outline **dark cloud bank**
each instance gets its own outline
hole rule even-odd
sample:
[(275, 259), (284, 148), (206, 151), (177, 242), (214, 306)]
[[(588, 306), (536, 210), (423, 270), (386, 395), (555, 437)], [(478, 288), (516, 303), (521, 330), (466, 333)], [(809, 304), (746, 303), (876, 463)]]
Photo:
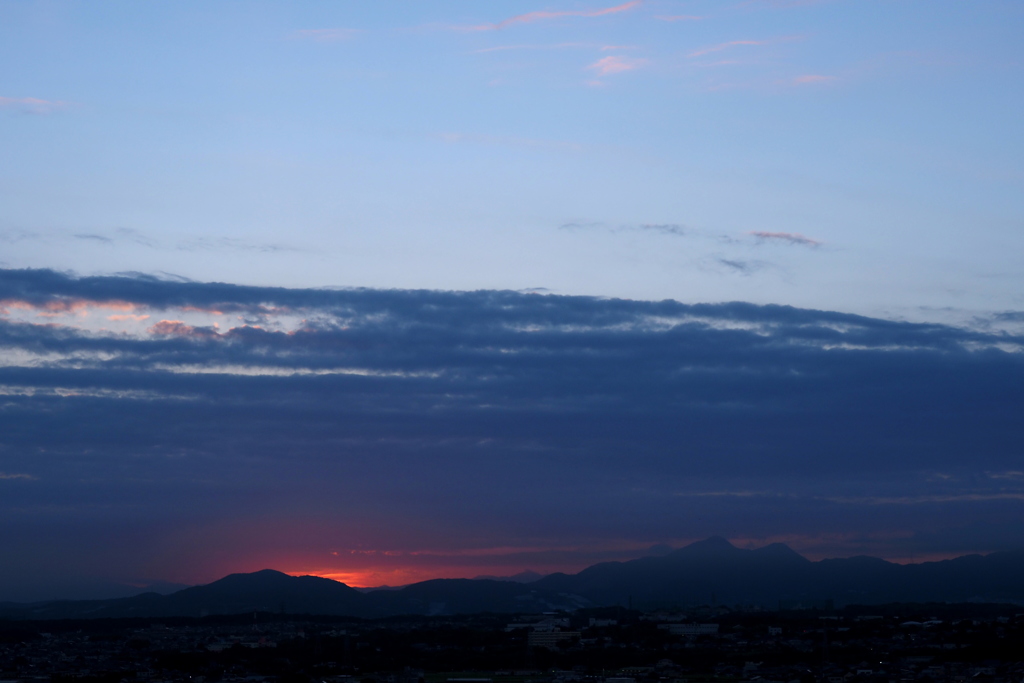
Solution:
[[(780, 539), (813, 556), (870, 553), (899, 559), (1024, 547), (1024, 338), (937, 325), (894, 322), (840, 313), (738, 303), (697, 305), (485, 291), (303, 290), (164, 280), (141, 275), (81, 278), (46, 270), (0, 270), (0, 309), (58, 311), (102, 304), (152, 311), (220, 310), (235, 328), (161, 324), (158, 312), (142, 334), (105, 333), (0, 315), (0, 528), (2, 600), (44, 597), (44, 585), (70, 585), (72, 578), (210, 580), (212, 572), (260, 568), (232, 565), (233, 559), (312, 557), (391, 551), (414, 563), (441, 556), (448, 567), (477, 560), (483, 548), (514, 548), (489, 557), (514, 571), (544, 562), (585, 564), (618, 548), (720, 534), (759, 543)], [(286, 329), (271, 323), (287, 316), (303, 322)]]

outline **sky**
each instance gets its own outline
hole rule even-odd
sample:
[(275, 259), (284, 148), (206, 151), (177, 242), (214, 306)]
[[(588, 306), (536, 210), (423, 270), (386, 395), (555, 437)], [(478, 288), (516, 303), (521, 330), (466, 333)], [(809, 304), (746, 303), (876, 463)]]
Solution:
[(0, 0), (0, 519), (0, 601), (95, 596), (117, 584), (198, 583), (262, 567), (334, 577), (355, 585), (397, 585), (433, 577), (571, 570), (717, 534), (751, 547), (782, 540), (813, 559), (864, 553), (909, 562), (1024, 547), (1024, 260), (1024, 43), (1024, 5), (998, 0), (639, 0), (139, 3)]

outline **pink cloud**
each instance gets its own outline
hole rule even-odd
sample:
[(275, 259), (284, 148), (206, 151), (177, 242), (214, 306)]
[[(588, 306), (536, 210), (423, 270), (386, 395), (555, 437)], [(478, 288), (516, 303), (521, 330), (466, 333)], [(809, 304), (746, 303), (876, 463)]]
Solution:
[(619, 13), (630, 10), (642, 4), (643, 0), (629, 0), (631, 1), (615, 6), (593, 10), (563, 11), (536, 11), (514, 16), (496, 23), (465, 27), (456, 27), (462, 30), (476, 31), (497, 30), (516, 24), (527, 23), (564, 17), (596, 17)]
[(693, 58), (724, 50), (734, 46), (753, 46), (767, 44), (764, 41), (738, 40), (736, 41), (731, 41), (708, 47), (692, 52), (687, 56)]
[(289, 38), (294, 39), (311, 40), (317, 42), (336, 42), (349, 39), (360, 32), (356, 29), (338, 28), (329, 28), (327, 29), (307, 29), (294, 31), (289, 34)]
[(176, 336), (181, 337), (206, 338), (214, 337), (218, 336), (216, 332), (209, 328), (204, 328), (191, 326), (180, 320), (161, 320), (149, 328), (150, 333), (156, 335)]
[(822, 242), (802, 235), (798, 233), (756, 231), (752, 231), (748, 234), (754, 235), (760, 241), (767, 241), (772, 240), (785, 242), (790, 244), (817, 247), (822, 244)]
[(108, 320), (113, 321), (124, 321), (128, 320), (141, 321), (148, 319), (151, 315), (142, 315), (126, 314), (124, 315), (112, 315), (107, 317)]
[(138, 307), (132, 302), (114, 300), (106, 301), (97, 301), (75, 298), (61, 298), (38, 303), (15, 299), (6, 299), (0, 300), (0, 309), (33, 310), (38, 316), (47, 317), (55, 317), (61, 315), (86, 315), (93, 309), (110, 309), (120, 311), (133, 311)]
[(808, 74), (795, 77), (788, 82), (795, 85), (823, 84), (835, 82), (838, 78), (834, 76)]
[[(203, 306), (188, 305), (179, 307), (179, 310), (186, 312), (194, 312), (207, 313), (215, 315), (224, 315), (224, 312), (215, 307)], [(291, 308), (285, 307), (259, 306), (258, 309), (260, 313), (287, 313), (291, 312)]]
[(37, 114), (50, 114), (67, 107), (69, 103), (61, 101), (52, 101), (29, 97), (18, 98), (0, 97), (0, 108), (15, 109), (26, 113)]
[(618, 56), (609, 56), (601, 59), (587, 67), (587, 69), (595, 70), (599, 76), (603, 76), (620, 73), (636, 69), (647, 63), (648, 60)]

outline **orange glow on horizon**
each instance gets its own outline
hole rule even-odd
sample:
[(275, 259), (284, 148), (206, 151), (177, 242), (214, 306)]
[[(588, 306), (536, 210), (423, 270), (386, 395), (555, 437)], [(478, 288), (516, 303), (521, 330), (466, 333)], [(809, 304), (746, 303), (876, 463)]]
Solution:
[[(411, 567), (384, 568), (377, 567), (360, 570), (315, 569), (283, 572), (292, 576), (314, 576), (334, 580), (356, 588), (369, 588), (381, 586), (402, 586), (435, 579), (470, 579), (479, 576), (511, 576), (527, 570), (504, 567)], [(541, 574), (546, 574), (560, 571), (574, 573), (584, 568), (584, 566), (568, 568), (546, 568), (534, 570)]]
[[(559, 572), (574, 574), (602, 561), (613, 561), (608, 552), (613, 549), (620, 562), (647, 556), (648, 541), (626, 548), (624, 543), (601, 547), (576, 547), (557, 560), (544, 555), (545, 548), (529, 549), (539, 554), (531, 562), (530, 552), (516, 546), (449, 550), (396, 550), (366, 549), (328, 552), (330, 559), (324, 558), (322, 552), (258, 551), (240, 563), (237, 556), (217, 567), (208, 566), (198, 575), (167, 577), (182, 583), (197, 584), (212, 582), (231, 573), (247, 573), (269, 568), (278, 570), (292, 576), (315, 576), (336, 581), (355, 588), (396, 587), (437, 579), (470, 579), (480, 576), (510, 577), (528, 570), (543, 575)], [(908, 536), (908, 532), (892, 532), (869, 538), (841, 533), (810, 536), (787, 534), (769, 537), (733, 537), (728, 540), (739, 549), (755, 549), (774, 543), (783, 543), (811, 561), (865, 555), (880, 558), (896, 564), (915, 564), (945, 560), (972, 553), (913, 553), (903, 546)], [(677, 549), (703, 539), (671, 539), (665, 545)]]

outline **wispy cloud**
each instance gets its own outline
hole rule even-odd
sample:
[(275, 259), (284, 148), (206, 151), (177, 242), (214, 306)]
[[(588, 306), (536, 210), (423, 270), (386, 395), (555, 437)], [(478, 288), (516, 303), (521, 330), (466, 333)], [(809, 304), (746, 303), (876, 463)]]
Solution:
[(304, 251), (298, 247), (282, 244), (252, 242), (245, 240), (230, 237), (212, 238), (200, 237), (179, 242), (175, 248), (180, 251), (218, 251), (255, 252), (270, 253)]
[(549, 45), (537, 44), (525, 44), (497, 46), (472, 51), (473, 54), (478, 54), (503, 51), (520, 50), (552, 50), (574, 48), (578, 48), (593, 47), (593, 44), (583, 43), (558, 43)]
[(656, 232), (661, 234), (681, 236), (685, 236), (688, 234), (688, 230), (683, 226), (679, 224), (642, 224), (638, 226), (640, 230), (645, 231)]
[(50, 114), (68, 107), (69, 103), (62, 101), (53, 101), (30, 97), (14, 98), (0, 96), (0, 108), (7, 109), (11, 109), (26, 113), (42, 115)]
[(795, 245), (799, 245), (815, 247), (820, 246), (822, 242), (797, 233), (757, 231), (749, 232), (760, 241), (777, 241)]
[(688, 57), (693, 58), (721, 51), (736, 46), (754, 46), (766, 44), (766, 41), (740, 40), (730, 41), (707, 47), (695, 51), (688, 54)]
[[(602, 221), (581, 222), (567, 222), (558, 226), (560, 230), (573, 231), (599, 231), (614, 234), (635, 232), (691, 239), (709, 240), (722, 244), (739, 244), (742, 240), (727, 234), (713, 232), (678, 223), (651, 223), (613, 224)], [(769, 265), (758, 260), (759, 265)], [(748, 264), (755, 263), (748, 260)]]
[(0, 472), (0, 480), (34, 480), (37, 478), (33, 475), (22, 473), (10, 473)]
[(292, 40), (308, 40), (316, 42), (337, 42), (350, 39), (360, 32), (358, 29), (340, 28), (328, 28), (324, 29), (305, 29), (292, 31), (288, 36)]
[(914, 505), (939, 503), (987, 502), (1005, 500), (1024, 500), (1024, 492), (981, 492), (979, 493), (959, 493), (932, 495), (900, 496), (865, 496), (861, 497), (843, 496), (820, 497), (821, 500), (842, 504), (883, 505)]
[(103, 235), (95, 234), (75, 234), (73, 238), (77, 239), (103, 243), (112, 243), (115, 241), (111, 238)]
[(989, 478), (996, 479), (1024, 480), (1024, 471), (1010, 470), (1012, 471), (994, 472), (988, 472), (986, 473)]
[(647, 60), (638, 58), (634, 58), (613, 55), (601, 59), (585, 68), (596, 71), (599, 76), (621, 73), (637, 69), (646, 64)]
[(814, 5), (823, 3), (826, 0), (747, 0), (741, 4), (742, 6), (763, 7), (769, 7), (779, 9)]
[[(59, 233), (53, 236), (64, 240), (70, 238), (99, 246), (132, 244), (158, 250), (172, 250), (190, 252), (205, 251), (254, 252), (271, 253), (304, 251), (303, 248), (285, 244), (256, 242), (237, 238), (200, 236), (183, 238), (176, 243), (160, 242), (135, 229), (129, 228), (117, 228), (106, 233), (100, 231), (87, 233), (63, 234)], [(0, 233), (0, 241), (16, 241), (10, 237)]]
[(770, 265), (764, 261), (756, 260), (717, 258), (718, 264), (733, 272), (745, 275), (750, 275)]
[(833, 83), (838, 79), (834, 76), (811, 74), (807, 74), (803, 75), (797, 76), (786, 82), (792, 85), (803, 85), (826, 84)]
[(677, 497), (692, 498), (711, 497), (736, 498), (802, 498), (846, 505), (866, 505), (870, 506), (889, 505), (913, 505), (941, 503), (984, 502), (1006, 500), (1024, 500), (1024, 492), (976, 492), (898, 496), (802, 496), (798, 494), (759, 490), (722, 490), (720, 491), (689, 491), (672, 493)]
[(457, 30), (476, 31), (498, 30), (514, 25), (567, 17), (596, 17), (609, 15), (631, 10), (642, 4), (643, 0), (633, 0), (616, 6), (592, 10), (542, 11), (536, 11), (514, 16), (496, 23), (469, 26), (453, 27)]

